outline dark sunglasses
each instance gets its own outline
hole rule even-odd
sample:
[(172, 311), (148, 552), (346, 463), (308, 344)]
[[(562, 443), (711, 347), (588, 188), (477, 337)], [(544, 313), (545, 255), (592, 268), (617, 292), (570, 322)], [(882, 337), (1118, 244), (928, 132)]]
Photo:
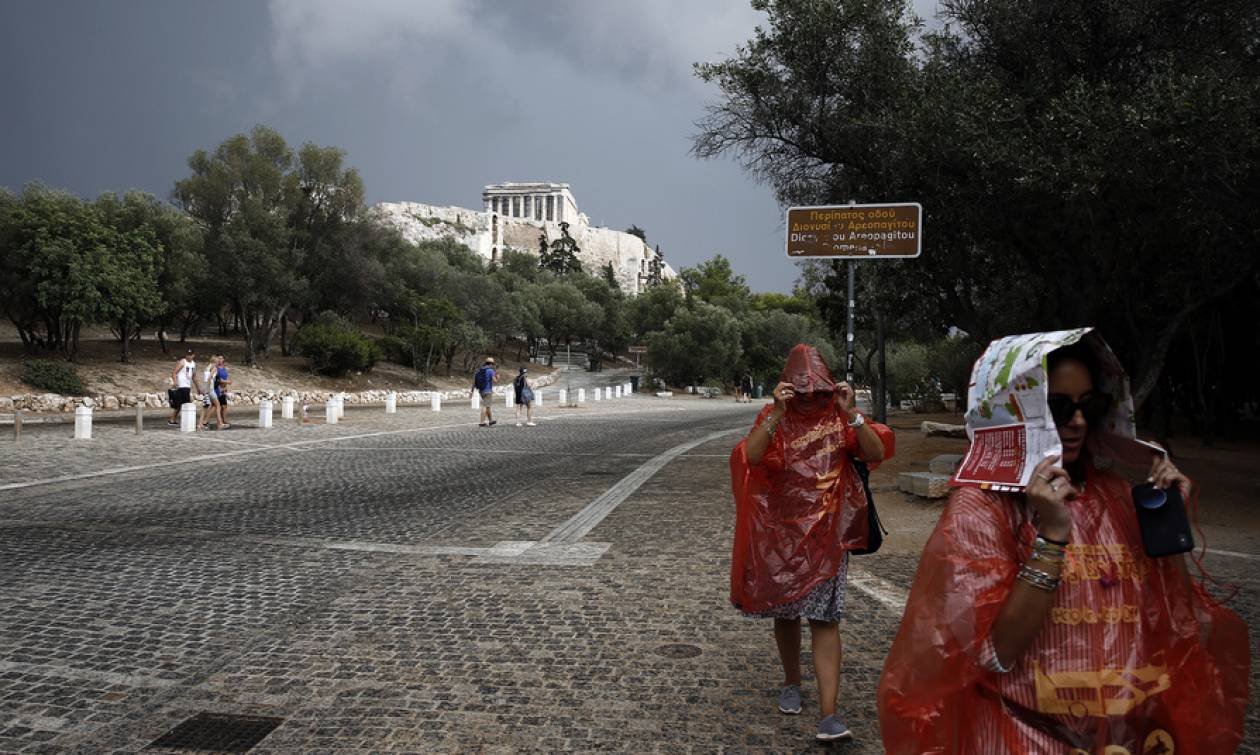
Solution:
[(1070, 422), (1079, 409), (1087, 424), (1094, 425), (1100, 422), (1106, 415), (1110, 407), (1111, 400), (1110, 396), (1104, 393), (1093, 393), (1078, 401), (1072, 401), (1068, 396), (1061, 394), (1051, 394), (1047, 397), (1051, 415), (1056, 425), (1064, 425)]

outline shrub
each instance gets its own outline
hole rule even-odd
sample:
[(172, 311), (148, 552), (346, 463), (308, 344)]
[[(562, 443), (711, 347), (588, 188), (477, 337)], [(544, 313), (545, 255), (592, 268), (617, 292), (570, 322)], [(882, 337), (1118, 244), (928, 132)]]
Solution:
[(391, 362), (408, 366), (412, 366), (412, 353), (410, 344), (402, 338), (395, 336), (384, 336), (377, 339), (376, 343), (385, 359)]
[(381, 355), (377, 344), (357, 330), (347, 319), (330, 312), (324, 312), (312, 322), (304, 325), (299, 330), (295, 339), (295, 348), (300, 355), (305, 356), (313, 369), (321, 374), (336, 376), (352, 370), (359, 371), (369, 371)]
[(73, 365), (62, 361), (54, 360), (33, 360), (25, 362), (22, 381), (33, 386), (67, 396), (81, 396), (86, 394), (87, 390)]

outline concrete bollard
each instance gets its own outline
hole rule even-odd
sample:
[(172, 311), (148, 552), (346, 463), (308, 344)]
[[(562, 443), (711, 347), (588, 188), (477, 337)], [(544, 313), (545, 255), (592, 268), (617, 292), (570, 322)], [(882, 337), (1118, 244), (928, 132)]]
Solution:
[(614, 395), (615, 398), (620, 399), (622, 396), (622, 386), (618, 385), (619, 386), (615, 386)]
[(397, 411), (397, 396), (396, 392), (389, 392), (385, 398), (385, 414), (395, 414)]
[(514, 390), (510, 388), (506, 390), (504, 395), (505, 401), (505, 406), (508, 408), (514, 408)]
[(567, 399), (567, 393), (566, 389), (559, 389), (558, 394), (558, 404), (562, 406), (566, 405)]
[(135, 434), (141, 434), (143, 430), (144, 410), (145, 408), (143, 403), (139, 403), (136, 407), (135, 416), (135, 425), (134, 430)]
[(431, 394), (431, 411), (441, 411), (441, 403), (442, 397), (440, 393), (435, 392)]
[(534, 403), (537, 408), (541, 408), (543, 405), (543, 401), (542, 390), (535, 391)]
[(629, 397), (632, 393), (632, 386), (629, 382), (623, 385), (623, 396)]
[(338, 420), (337, 407), (336, 398), (329, 398), (325, 404), (325, 414), (326, 424), (337, 424)]
[(610, 401), (613, 397), (613, 387), (605, 387), (605, 399)]
[(80, 406), (75, 408), (74, 439), (91, 439), (92, 435), (92, 407)]
[(291, 396), (284, 396), (281, 401), (281, 419), (294, 419), (294, 398)]
[(21, 445), (22, 425), (22, 420), (23, 414), (22, 410), (18, 409), (14, 411), (14, 444)]
[(577, 394), (577, 403), (580, 404), (584, 403), (586, 398), (585, 393), (585, 389), (579, 388)]
[(344, 404), (345, 394), (339, 394), (335, 397), (336, 403), (336, 412), (338, 421), (344, 418)]
[(472, 394), (471, 403), (471, 408), (478, 411), (481, 407), (481, 399), (479, 394), (475, 390)]
[(593, 399), (597, 402), (602, 400), (602, 389), (598, 388), (598, 387), (593, 390)]
[(267, 429), (272, 427), (273, 421), (273, 405), (270, 399), (262, 399), (259, 404), (259, 411), (258, 426), (262, 429)]
[(179, 420), (179, 431), (182, 433), (191, 433), (196, 431), (197, 425), (197, 407), (195, 403), (190, 402), (184, 404), (180, 407)]

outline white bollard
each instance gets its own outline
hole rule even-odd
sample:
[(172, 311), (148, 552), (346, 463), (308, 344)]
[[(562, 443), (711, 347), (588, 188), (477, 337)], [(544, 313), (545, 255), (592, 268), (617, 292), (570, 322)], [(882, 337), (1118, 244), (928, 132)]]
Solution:
[(91, 439), (92, 435), (92, 408), (85, 406), (79, 406), (75, 409), (74, 432), (74, 439)]
[(325, 407), (326, 417), (326, 424), (337, 424), (338, 420), (337, 407), (336, 399), (331, 398), (326, 401)]
[(605, 399), (610, 400), (613, 398), (613, 387), (605, 387)]
[(472, 393), (471, 404), (472, 409), (477, 410), (481, 409), (481, 401), (480, 394), (475, 391)]
[(338, 422), (344, 417), (344, 402), (345, 394), (338, 394), (336, 397), (336, 411)]
[(196, 431), (197, 425), (197, 406), (193, 403), (189, 402), (184, 404), (180, 408), (179, 431), (182, 433), (191, 433)]
[(512, 388), (508, 388), (505, 392), (505, 406), (508, 408), (513, 408), (514, 404), (514, 391)]
[(632, 393), (632, 386), (629, 382), (623, 385), (623, 396), (629, 397)]
[(441, 411), (441, 394), (435, 392), (431, 394), (431, 407), (432, 411)]
[(534, 403), (537, 409), (543, 407), (543, 400), (542, 391), (538, 389), (534, 396)]
[(258, 425), (260, 429), (267, 429), (272, 427), (273, 419), (273, 405), (270, 399), (262, 399), (259, 404), (259, 414)]
[(284, 396), (281, 401), (281, 415), (282, 419), (294, 419), (294, 398), (291, 396)]
[(559, 389), (558, 394), (558, 404), (562, 406), (566, 405), (567, 395), (566, 389)]
[(593, 395), (594, 401), (599, 402), (602, 398), (602, 389), (598, 388), (594, 388)]
[(385, 398), (385, 414), (395, 414), (397, 411), (397, 396), (396, 392), (389, 392)]
[(620, 399), (622, 396), (622, 386), (618, 385), (619, 386), (615, 386), (614, 395), (615, 398)]
[(585, 389), (579, 388), (577, 395), (577, 403), (580, 404), (584, 403), (586, 398), (585, 393)]

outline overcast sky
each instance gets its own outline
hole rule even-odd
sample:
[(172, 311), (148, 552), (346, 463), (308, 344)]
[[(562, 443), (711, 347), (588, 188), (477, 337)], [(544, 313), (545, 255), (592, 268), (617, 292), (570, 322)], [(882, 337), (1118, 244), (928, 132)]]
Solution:
[[(743, 0), (298, 0), (187, 2), (180, 0), (0, 0), (0, 129), (0, 185), (16, 190), (32, 180), (87, 196), (137, 187), (168, 200), (174, 182), (187, 174), (187, 156), (261, 123), (275, 128), (294, 146), (306, 141), (341, 147), (364, 178), (369, 202), (410, 201), (480, 208), (482, 186), (503, 181), (566, 181), (592, 223), (619, 229), (642, 226), (676, 269), (723, 253), (756, 291), (790, 291), (798, 271), (784, 256), (781, 211), (768, 188), (754, 183), (730, 160), (701, 161), (687, 155), (695, 122), (718, 95), (693, 77), (691, 63), (723, 59), (749, 38), (761, 17)], [(932, 11), (934, 0), (915, 0), (921, 14)]]

